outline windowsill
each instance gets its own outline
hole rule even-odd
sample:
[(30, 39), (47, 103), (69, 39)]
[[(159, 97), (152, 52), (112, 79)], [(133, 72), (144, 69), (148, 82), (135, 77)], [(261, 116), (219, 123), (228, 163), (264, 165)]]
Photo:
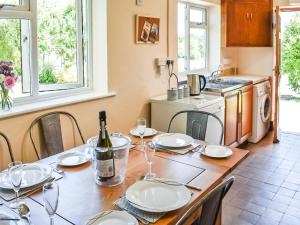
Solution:
[(112, 97), (116, 96), (116, 93), (100, 94), (94, 92), (90, 92), (88, 93), (66, 97), (62, 97), (55, 99), (48, 100), (32, 103), (23, 104), (14, 106), (8, 111), (4, 111), (0, 110), (0, 119), (16, 116), (24, 114), (30, 113), (47, 109), (74, 104), (82, 102), (90, 101), (105, 98)]

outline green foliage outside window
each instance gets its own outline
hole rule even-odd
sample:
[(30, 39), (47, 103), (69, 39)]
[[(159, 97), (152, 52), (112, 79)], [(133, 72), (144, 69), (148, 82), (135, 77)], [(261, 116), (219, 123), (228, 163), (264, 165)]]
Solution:
[(284, 38), (282, 42), (282, 74), (284, 74), (288, 75), (289, 84), (292, 90), (296, 92), (296, 93), (300, 93), (300, 14), (298, 13), (293, 16), (288, 24), (287, 24)]
[[(76, 13), (75, 4), (70, 4), (62, 11), (48, 10), (46, 7), (41, 9), (38, 29), (38, 46), (40, 58), (39, 65), (39, 75), (40, 83), (52, 84), (57, 83), (66, 83), (71, 81), (64, 80), (64, 73), (70, 74), (69, 69), (76, 64), (77, 35), (76, 32)], [(21, 43), (22, 39), (20, 23), (20, 19), (0, 19), (0, 60), (8, 60), (14, 62), (14, 67), (18, 74), (18, 75), (22, 76), (22, 69)], [(51, 65), (48, 59), (51, 55), (55, 54), (60, 62), (60, 67), (57, 71), (57, 65)]]

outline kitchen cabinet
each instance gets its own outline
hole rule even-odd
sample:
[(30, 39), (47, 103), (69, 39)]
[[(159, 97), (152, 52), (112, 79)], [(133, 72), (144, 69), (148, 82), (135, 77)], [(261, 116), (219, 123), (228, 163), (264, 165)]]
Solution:
[(248, 139), (252, 133), (252, 123), (253, 117), (252, 119), (253, 105), (253, 87), (254, 86), (250, 85), (240, 90), (240, 110), (241, 114), (240, 125), (241, 135), (239, 139), (241, 143), (242, 143)]
[(234, 46), (247, 47), (272, 47), (272, 14), (273, 0), (222, 0), (222, 33), (224, 34), (223, 41), (223, 46), (226, 47)]
[(241, 144), (247, 140), (251, 136), (252, 132), (252, 116), (253, 100), (252, 102), (253, 96), (253, 84), (228, 92), (223, 93), (225, 100), (225, 119), (224, 144), (228, 146), (237, 146)]
[(230, 145), (236, 143), (238, 143), (238, 131), (239, 109), (238, 105), (239, 101), (239, 93), (238, 91), (234, 91), (230, 93), (227, 93), (227, 95), (225, 95), (225, 126), (224, 141), (225, 145)]

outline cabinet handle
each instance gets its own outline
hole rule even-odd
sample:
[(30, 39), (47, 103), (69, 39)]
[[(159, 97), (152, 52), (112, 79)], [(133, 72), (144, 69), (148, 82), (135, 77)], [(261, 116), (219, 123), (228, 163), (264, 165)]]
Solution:
[(251, 21), (253, 17), (253, 13), (251, 13), (250, 15), (250, 19)]
[(249, 19), (249, 13), (246, 13), (246, 18)]

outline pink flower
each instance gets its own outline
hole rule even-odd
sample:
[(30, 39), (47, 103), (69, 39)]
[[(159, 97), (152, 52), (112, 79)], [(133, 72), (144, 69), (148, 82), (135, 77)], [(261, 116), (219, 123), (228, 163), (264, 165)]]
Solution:
[(12, 89), (14, 86), (16, 82), (15, 78), (11, 76), (6, 76), (4, 82), (4, 87), (7, 89)]

